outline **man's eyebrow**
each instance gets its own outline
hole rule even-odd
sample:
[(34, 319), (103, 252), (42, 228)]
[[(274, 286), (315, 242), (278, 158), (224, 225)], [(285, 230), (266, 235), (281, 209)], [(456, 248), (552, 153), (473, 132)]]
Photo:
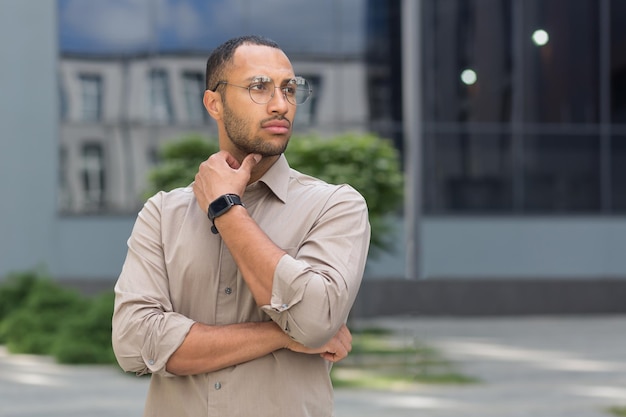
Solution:
[[(262, 82), (275, 81), (270, 77), (266, 75), (260, 74), (258, 75), (254, 75), (250, 77), (247, 78), (246, 81), (253, 82)], [(296, 81), (298, 79), (297, 75), (292, 77), (288, 77), (283, 79), (279, 84), (282, 85), (292, 82)]]
[(272, 80), (269, 76), (260, 74), (261, 75), (254, 75), (252, 76), (247, 78), (246, 81), (255, 82), (265, 82), (272, 81)]

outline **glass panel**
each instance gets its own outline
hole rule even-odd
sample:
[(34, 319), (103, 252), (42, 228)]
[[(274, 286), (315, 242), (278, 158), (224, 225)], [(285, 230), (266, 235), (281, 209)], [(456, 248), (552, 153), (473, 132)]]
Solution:
[(401, 27), (400, 23), (401, 15), (401, 0), (390, 0), (383, 2), (376, 0), (367, 0), (366, 27), (367, 93), (369, 116), (369, 129), (383, 137), (392, 139), (395, 145), (399, 150), (403, 150), (402, 119), (402, 76)]
[[(237, 6), (242, 22), (242, 26), (237, 34), (246, 33), (260, 33), (278, 42), (288, 55), (295, 53), (337, 55), (362, 51), (364, 46), (364, 28), (365, 0), (350, 1), (320, 0), (313, 2), (309, 0), (280, 0), (272, 2), (272, 7), (268, 7), (267, 2), (249, 0), (242, 2), (229, 2)], [(286, 13), (277, 13), (276, 10), (288, 11)]]
[(70, 209), (72, 202), (69, 181), (68, 153), (66, 147), (61, 145), (59, 148), (59, 156), (58, 179), (59, 190), (58, 197), (58, 201), (59, 209), (63, 211)]
[(80, 80), (81, 98), (82, 102), (81, 113), (81, 120), (89, 122), (99, 121), (101, 117), (102, 89), (102, 80), (100, 75), (87, 75), (83, 74), (79, 76)]
[(523, 117), (525, 121), (539, 123), (597, 123), (599, 119), (598, 101), (599, 91), (599, 28), (598, 24), (599, 6), (596, 0), (526, 0), (522, 2), (524, 8), (523, 41), (523, 92), (524, 96)]
[(150, 120), (158, 122), (170, 122), (173, 120), (172, 107), (169, 88), (168, 75), (165, 70), (155, 69), (150, 70), (150, 98), (149, 102), (150, 112)]
[(546, 135), (527, 136), (524, 140), (523, 160), (524, 164), (524, 207), (527, 212), (586, 212), (599, 210), (601, 206), (600, 200), (599, 137), (595, 135)]
[(622, 0), (611, 0), (611, 18), (610, 22), (611, 32), (611, 43), (610, 47), (611, 55), (611, 119), (613, 123), (626, 124), (626, 29), (626, 3)]
[(60, 121), (66, 121), (68, 116), (68, 103), (66, 87), (61, 76), (59, 74), (58, 79), (58, 87), (59, 109), (59, 117)]
[(456, 0), (438, 0), (429, 2), (424, 10), (424, 25), (427, 32), (424, 36), (424, 66), (425, 75), (424, 98), (425, 120), (441, 122), (502, 122), (509, 121), (511, 117), (511, 44), (512, 32), (510, 2), (506, 0), (486, 0), (478, 1)]
[(614, 135), (611, 140), (611, 198), (613, 211), (622, 213), (626, 212), (626, 135)]
[(90, 210), (100, 209), (104, 203), (104, 187), (105, 183), (104, 178), (105, 173), (104, 170), (103, 151), (102, 146), (98, 143), (92, 143), (83, 145), (82, 153), (83, 165), (82, 169), (83, 187), (85, 198), (85, 209)]
[(198, 123), (205, 121), (207, 119), (208, 115), (203, 105), (202, 99), (205, 91), (204, 76), (202, 73), (186, 72), (183, 75), (184, 92), (188, 121)]
[(509, 134), (470, 133), (460, 132), (458, 133), (429, 133), (426, 138), (424, 176), (428, 185), (425, 194), (425, 207), (428, 212), (491, 212), (510, 211), (512, 207), (511, 176), (511, 143)]

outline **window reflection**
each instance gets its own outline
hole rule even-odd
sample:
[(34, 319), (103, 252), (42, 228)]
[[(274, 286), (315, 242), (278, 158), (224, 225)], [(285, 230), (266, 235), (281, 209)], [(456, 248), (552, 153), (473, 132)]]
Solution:
[(173, 115), (171, 97), (168, 74), (165, 69), (151, 69), (149, 73), (149, 92), (150, 96), (148, 104), (149, 105), (150, 119), (155, 122), (170, 123), (173, 121)]
[[(524, 94), (523, 120), (529, 122), (552, 123), (597, 123), (599, 119), (598, 99), (599, 91), (599, 29), (598, 2), (594, 0), (529, 0), (523, 2), (524, 10), (521, 35), (523, 52), (523, 66), (519, 69), (523, 74), (523, 87)], [(533, 41), (533, 34), (538, 27), (550, 33), (550, 41), (541, 47)]]
[(582, 135), (572, 133), (560, 135), (536, 135), (524, 137), (524, 207), (527, 212), (590, 212), (599, 210), (601, 206), (600, 199), (599, 139), (597, 135)]
[(427, 212), (495, 212), (512, 209), (511, 174), (511, 157), (510, 138), (508, 134), (478, 132), (472, 133), (459, 131), (455, 133), (437, 133), (427, 134), (425, 173), (426, 179), (430, 186), (427, 190)]
[(622, 0), (612, 0), (610, 4), (611, 9), (610, 18), (610, 37), (611, 41), (610, 50), (610, 64), (611, 120), (613, 123), (626, 124), (626, 52), (626, 32), (624, 29), (626, 26), (626, 3)]
[(465, 0), (430, 0), (423, 11), (424, 19), (424, 55), (426, 100), (424, 104), (426, 120), (440, 122), (508, 122), (511, 118), (511, 99), (512, 31), (510, 2), (501, 0), (463, 1)]
[(626, 212), (626, 134), (612, 136), (611, 141), (611, 176), (611, 199), (614, 211), (622, 214)]
[(104, 204), (105, 178), (104, 158), (102, 145), (97, 142), (84, 144), (82, 148), (82, 183), (85, 201), (85, 206), (88, 211), (97, 210), (101, 209)]
[(102, 77), (98, 74), (81, 74), (79, 77), (80, 82), (81, 100), (81, 120), (87, 122), (96, 122), (101, 120), (102, 94)]
[(201, 123), (207, 119), (208, 115), (204, 108), (202, 101), (205, 88), (204, 75), (200, 72), (190, 72), (188, 71), (183, 73), (183, 82), (184, 96), (188, 120), (193, 123)]
[[(65, 172), (59, 182), (72, 195), (58, 205), (68, 213), (81, 213), (95, 210), (134, 213), (141, 206), (149, 169), (153, 167), (155, 151), (165, 143), (202, 129), (202, 135), (217, 137), (216, 127), (202, 105), (206, 59), (213, 49), (227, 39), (245, 33), (257, 33), (274, 39), (287, 53), (297, 73), (306, 76), (314, 86), (314, 96), (297, 110), (297, 134), (306, 134), (313, 130), (327, 137), (348, 131), (367, 131), (370, 122), (367, 95), (365, 48), (365, 16), (369, 0), (321, 0), (313, 6), (307, 0), (276, 0), (270, 9), (265, 3), (252, 1), (220, 2), (194, 0), (187, 2), (151, 0), (82, 3), (69, 0), (57, 0), (59, 21), (60, 79), (59, 84), (62, 116), (67, 108), (67, 117), (60, 120)], [(97, 168), (97, 161), (102, 161), (106, 149), (108, 171)], [(289, 10), (289, 19), (275, 10)], [(387, 27), (392, 21), (385, 20), (381, 23)], [(102, 22), (118, 22), (103, 27)], [(399, 109), (398, 100), (391, 102)], [(383, 6), (385, 2), (373, 1)]]

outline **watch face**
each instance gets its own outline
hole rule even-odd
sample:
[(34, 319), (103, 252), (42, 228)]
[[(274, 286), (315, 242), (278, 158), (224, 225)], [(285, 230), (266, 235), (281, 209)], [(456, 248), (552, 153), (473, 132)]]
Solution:
[(225, 209), (229, 208), (229, 207), (233, 204), (224, 197), (220, 197), (213, 202), (211, 204), (209, 208), (210, 208), (210, 212), (211, 216), (215, 217), (220, 215)]

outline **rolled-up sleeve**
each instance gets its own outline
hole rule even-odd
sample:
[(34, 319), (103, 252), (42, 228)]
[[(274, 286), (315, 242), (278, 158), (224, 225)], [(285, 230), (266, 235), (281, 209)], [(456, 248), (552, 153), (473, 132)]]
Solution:
[(281, 258), (275, 270), (270, 304), (261, 308), (295, 340), (307, 346), (316, 347), (323, 345), (333, 337), (346, 320), (357, 295), (362, 279), (369, 247), (370, 235), (367, 206), (363, 197), (350, 186), (344, 185), (339, 187), (329, 197), (302, 243), (293, 253), (288, 253)]
[(174, 312), (169, 298), (168, 281), (161, 240), (160, 221), (160, 206), (162, 195), (158, 194), (147, 202), (139, 214), (128, 242), (128, 253), (115, 289), (115, 303), (112, 324), (112, 343), (116, 357), (122, 369), (140, 374), (153, 373), (169, 375), (165, 369), (168, 359), (182, 343), (194, 321), (178, 313)]

